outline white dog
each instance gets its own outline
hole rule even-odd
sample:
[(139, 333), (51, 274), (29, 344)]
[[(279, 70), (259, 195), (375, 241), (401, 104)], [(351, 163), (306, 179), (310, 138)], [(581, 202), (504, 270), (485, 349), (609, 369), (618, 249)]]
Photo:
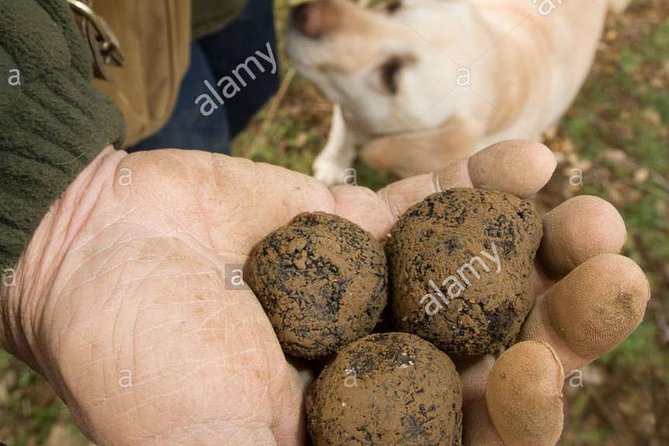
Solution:
[(494, 142), (513, 138), (536, 139), (566, 111), (587, 76), (595, 54), (608, 6), (621, 11), (630, 0), (394, 0), (371, 9), (343, 0), (319, 0), (299, 5), (293, 9), (286, 37), (288, 56), (298, 70), (314, 82), (335, 105), (332, 126), (325, 148), (314, 161), (314, 175), (327, 184), (339, 183), (356, 156), (355, 145), (363, 143), (362, 157), (370, 166), (405, 176), (429, 171), (470, 155)]

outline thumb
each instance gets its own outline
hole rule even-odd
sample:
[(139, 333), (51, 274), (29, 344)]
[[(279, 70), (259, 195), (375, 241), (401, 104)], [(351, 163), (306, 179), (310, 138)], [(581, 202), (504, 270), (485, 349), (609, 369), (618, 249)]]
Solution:
[(518, 343), (502, 354), (491, 370), (486, 387), (485, 404), (480, 400), (472, 402), (465, 409), (465, 444), (470, 445), (503, 446), (545, 446), (557, 444), (563, 428), (563, 410), (562, 391), (564, 376), (561, 364), (554, 351), (548, 344), (530, 341)]
[(397, 219), (410, 207), (432, 194), (455, 187), (472, 187), (504, 191), (520, 197), (528, 197), (542, 188), (550, 178), (556, 166), (556, 160), (550, 149), (541, 144), (529, 141), (506, 141), (491, 146), (468, 159), (454, 162), (442, 169), (433, 173), (420, 175), (395, 182), (382, 189), (376, 194), (366, 188), (355, 186), (339, 186), (331, 189), (335, 202), (335, 210), (337, 214), (352, 221), (372, 233), (379, 239), (384, 239)]
[(456, 187), (471, 187), (503, 191), (522, 198), (531, 196), (538, 191), (548, 182), (556, 167), (556, 160), (550, 149), (539, 143), (517, 140), (498, 143), (487, 148), (468, 159), (457, 161), (434, 173), (420, 175), (395, 182), (378, 192), (379, 197), (384, 201), (387, 209), (395, 219), (402, 215), (407, 209), (431, 194)]

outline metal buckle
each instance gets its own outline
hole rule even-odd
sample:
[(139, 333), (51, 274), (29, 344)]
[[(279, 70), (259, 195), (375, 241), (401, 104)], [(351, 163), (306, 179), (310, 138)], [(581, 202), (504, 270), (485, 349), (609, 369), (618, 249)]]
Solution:
[(104, 19), (96, 14), (89, 5), (79, 0), (67, 0), (73, 10), (92, 23), (98, 33), (97, 39), (100, 44), (100, 52), (106, 65), (122, 66), (124, 62), (124, 57), (121, 51), (119, 42), (109, 26)]

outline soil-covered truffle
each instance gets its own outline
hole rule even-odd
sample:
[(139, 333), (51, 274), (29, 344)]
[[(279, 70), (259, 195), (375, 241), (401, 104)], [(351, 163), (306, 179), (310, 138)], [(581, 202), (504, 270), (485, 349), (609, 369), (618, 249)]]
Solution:
[(299, 214), (287, 225), (269, 234), (254, 250), (248, 265), (248, 283), (260, 301), (272, 324), (285, 352), (294, 356), (313, 358), (333, 353), (345, 345), (372, 332), (387, 301), (387, 275), (385, 255), (381, 246), (370, 234), (346, 219), (322, 212)]
[(333, 362), (326, 367), (308, 391), (306, 402), (308, 429), (315, 446), (377, 445), (424, 446), (460, 445), (462, 428), (462, 392), (460, 380), (455, 368), (449, 357), (428, 342), (408, 333), (383, 333), (370, 335), (347, 346), (339, 352)]
[(473, 189), (452, 189), (431, 196), (408, 210), (393, 227), (390, 240), (386, 246), (391, 280), (391, 307), (398, 329), (416, 334), (428, 340), (453, 357), (462, 358), (472, 357), (487, 353), (497, 353), (514, 341), (534, 302), (532, 265), (542, 236), (542, 222), (530, 203), (506, 193)]

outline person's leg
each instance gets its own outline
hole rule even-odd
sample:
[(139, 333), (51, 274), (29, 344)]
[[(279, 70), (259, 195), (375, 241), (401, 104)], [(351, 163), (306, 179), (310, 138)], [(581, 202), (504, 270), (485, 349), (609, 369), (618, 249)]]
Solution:
[[(190, 66), (182, 82), (175, 110), (167, 123), (160, 131), (129, 149), (130, 151), (169, 147), (204, 150), (230, 154), (229, 141), (245, 127), (253, 116), (277, 90), (279, 85), (279, 76), (276, 41), (271, 0), (249, 0), (246, 8), (242, 15), (224, 29), (193, 43)], [(223, 106), (203, 82), (208, 81), (220, 97), (222, 92), (216, 82), (224, 76), (233, 76), (240, 64), (245, 63), (250, 56), (254, 56), (264, 65), (262, 73), (253, 62), (249, 66), (255, 79), (250, 79), (244, 68), (237, 72), (248, 82), (231, 98), (222, 98)], [(199, 109), (203, 102), (195, 103), (196, 98), (204, 94), (210, 95), (217, 108), (207, 117)], [(257, 56), (256, 50), (268, 56), (268, 45), (271, 51), (275, 69), (273, 74), (271, 64)]]
[[(278, 89), (280, 76), (278, 68), (278, 52), (276, 41), (272, 4), (272, 0), (249, 0), (243, 14), (223, 30), (199, 40), (202, 49), (207, 59), (216, 80), (224, 76), (232, 76), (233, 71), (249, 57), (255, 56), (264, 67), (265, 71), (261, 73), (253, 62), (248, 65), (252, 70), (257, 79), (249, 79), (243, 68), (239, 73), (245, 77), (247, 84), (233, 97), (225, 100), (231, 139), (245, 127), (253, 116)], [(271, 47), (276, 69), (272, 74), (269, 63), (257, 57), (256, 50), (268, 55), (267, 46)]]
[(218, 107), (208, 117), (201, 113), (200, 104), (195, 104), (195, 99), (202, 94), (209, 92), (204, 82), (206, 80), (215, 85), (215, 76), (210, 69), (206, 57), (199, 44), (196, 42), (191, 45), (191, 59), (189, 68), (181, 84), (175, 109), (167, 123), (161, 130), (132, 147), (128, 151), (146, 150), (158, 148), (170, 148), (197, 149), (221, 153), (229, 154), (230, 133), (225, 109), (216, 103)]

